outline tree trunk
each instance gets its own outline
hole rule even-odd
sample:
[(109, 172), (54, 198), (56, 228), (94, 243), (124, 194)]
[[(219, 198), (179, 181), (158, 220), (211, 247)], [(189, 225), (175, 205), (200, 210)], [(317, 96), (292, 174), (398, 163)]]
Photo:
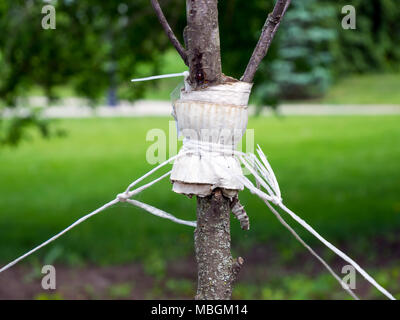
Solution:
[(222, 74), (221, 66), (220, 47), (218, 16), (218, 0), (186, 0), (187, 10), (187, 25), (184, 31), (184, 36), (187, 53), (190, 72), (190, 82), (194, 88), (218, 84), (221, 82)]
[(230, 200), (224, 197), (221, 191), (217, 190), (207, 197), (197, 197), (197, 227), (195, 231), (195, 248), (198, 271), (198, 285), (196, 297), (197, 300), (218, 300), (222, 299), (226, 300), (231, 298), (232, 290), (232, 271), (233, 261), (230, 250), (231, 246), (230, 227)]
[[(240, 256), (235, 262), (231, 256), (230, 215), (231, 209), (240, 222), (243, 230), (249, 230), (249, 221), (246, 213), (236, 197), (233, 201), (225, 197), (220, 189), (215, 189), (209, 197), (197, 197), (197, 227), (194, 234), (196, 258), (198, 266), (198, 286), (196, 299), (231, 299), (232, 286), (243, 264), (243, 260)], [(232, 80), (222, 74), (220, 48), (218, 13), (218, 0), (186, 0), (187, 25), (184, 31), (185, 49), (179, 42), (168, 23), (157, 0), (151, 0), (154, 9), (165, 32), (184, 61), (189, 67), (190, 74), (189, 81), (193, 89), (197, 90)], [(242, 80), (246, 82), (251, 82), (262, 59), (267, 52), (273, 37), (291, 0), (277, 0), (273, 11), (268, 17), (259, 41), (254, 51)]]
[[(235, 264), (231, 255), (230, 218), (231, 203), (229, 199), (223, 196), (221, 190), (216, 189), (209, 197), (197, 197), (197, 226), (194, 237), (196, 257), (198, 269), (198, 285), (196, 299), (201, 300), (207, 299), (218, 300), (231, 298), (233, 282), (242, 262), (240, 259)], [(190, 81), (193, 88), (198, 89), (219, 84), (223, 81), (221, 66), (217, 0), (187, 0), (187, 26), (184, 31), (184, 35), (190, 72)]]

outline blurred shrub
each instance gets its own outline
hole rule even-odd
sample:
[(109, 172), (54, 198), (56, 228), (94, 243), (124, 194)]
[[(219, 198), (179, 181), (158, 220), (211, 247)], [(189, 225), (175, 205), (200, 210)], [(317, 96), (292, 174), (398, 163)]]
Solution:
[[(50, 98), (55, 98), (54, 87), (59, 86), (71, 85), (77, 94), (94, 100), (99, 99), (107, 90), (113, 82), (117, 85), (126, 84), (129, 80), (138, 64), (151, 61), (156, 65), (159, 54), (169, 43), (159, 28), (153, 28), (157, 21), (148, 0), (137, 0), (126, 4), (122, 1), (50, 1), (56, 8), (56, 30), (44, 30), (41, 25), (43, 1), (7, 0), (0, 7), (0, 25), (2, 32), (0, 36), (0, 99), (8, 105), (17, 105), (17, 97), (25, 95), (32, 86), (39, 86)], [(132, 88), (130, 98), (136, 98), (141, 91), (139, 85)]]
[[(154, 28), (158, 23), (149, 2), (145, 0), (130, 1), (129, 5), (121, 1), (97, 1), (93, 0), (77, 1), (47, 1), (56, 8), (56, 29), (43, 30), (41, 23), (44, 16), (41, 11), (46, 2), (37, 0), (3, 0), (0, 4), (0, 83), (0, 123), (2, 107), (25, 107), (24, 100), (20, 97), (32, 95), (32, 87), (40, 89), (51, 101), (57, 98), (56, 87), (69, 86), (76, 95), (88, 98), (93, 103), (103, 97), (108, 90), (127, 84), (138, 65), (151, 62), (152, 67), (156, 68), (159, 55), (167, 46), (168, 40), (162, 32), (160, 27)], [(22, 130), (29, 125), (36, 125), (43, 134), (47, 133), (46, 126), (35, 117), (29, 116), (15, 121), (3, 138), (3, 142), (16, 144), (22, 136)], [(124, 92), (124, 99), (135, 99), (143, 93), (143, 85), (139, 84)], [(180, 16), (185, 10), (176, 10)]]
[(153, 276), (156, 280), (160, 280), (166, 277), (167, 266), (165, 260), (163, 259), (161, 254), (155, 250), (151, 252), (150, 252), (145, 260), (143, 264), (144, 270), (148, 275)]
[(59, 293), (40, 293), (34, 297), (34, 300), (64, 300), (64, 297)]
[[(373, 0), (369, 1), (355, 0), (304, 0), (292, 2), (268, 53), (256, 75), (254, 93), (256, 103), (262, 105), (276, 105), (280, 99), (293, 99), (322, 96), (333, 80), (350, 73), (359, 72), (399, 71), (400, 62), (400, 32), (400, 8), (397, 4), (398, 0)], [(272, 10), (274, 0), (241, 1), (232, 0), (220, 2), (220, 25), (223, 68), (225, 73), (240, 78), (257, 41), (268, 12)], [(344, 16), (341, 12), (344, 5), (353, 5), (356, 9), (357, 30), (343, 30), (341, 23)]]
[(334, 7), (329, 4), (323, 4), (316, 0), (293, 1), (282, 23), (277, 45), (277, 57), (272, 61), (266, 61), (260, 69), (270, 75), (270, 81), (264, 82), (256, 88), (255, 95), (263, 104), (268, 103), (272, 104), (282, 98), (295, 99), (319, 97), (325, 93), (331, 82), (331, 71), (333, 57), (330, 51), (331, 43), (336, 40), (336, 32), (332, 26), (336, 22)]
[(178, 279), (170, 278), (172, 279), (167, 279), (165, 285), (166, 289), (177, 295), (188, 296), (186, 297), (194, 296), (196, 291), (192, 280), (182, 279)]
[[(400, 71), (400, 8), (398, 4), (398, 0), (372, 0), (368, 1), (358, 0), (341, 0), (337, 1), (327, 0), (323, 0), (323, 2), (332, 4), (336, 9), (337, 18), (338, 22), (334, 26), (338, 33), (338, 40), (333, 52), (335, 60), (335, 74), (340, 76), (344, 74), (359, 72)], [(355, 6), (357, 17), (356, 30), (344, 30), (341, 26), (340, 22), (343, 17), (341, 10), (342, 7), (349, 4)]]
[(128, 283), (118, 283), (120, 284), (115, 284), (111, 285), (108, 289), (109, 296), (113, 299), (126, 299), (130, 297), (133, 288), (132, 284)]

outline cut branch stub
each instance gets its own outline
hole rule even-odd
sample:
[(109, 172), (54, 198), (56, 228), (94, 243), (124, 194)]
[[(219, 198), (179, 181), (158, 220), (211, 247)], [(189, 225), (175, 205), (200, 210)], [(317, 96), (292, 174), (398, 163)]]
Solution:
[(244, 230), (248, 230), (250, 229), (250, 225), (249, 218), (243, 206), (241, 205), (239, 200), (237, 196), (232, 200), (231, 207), (232, 212), (237, 219), (239, 220), (241, 228)]

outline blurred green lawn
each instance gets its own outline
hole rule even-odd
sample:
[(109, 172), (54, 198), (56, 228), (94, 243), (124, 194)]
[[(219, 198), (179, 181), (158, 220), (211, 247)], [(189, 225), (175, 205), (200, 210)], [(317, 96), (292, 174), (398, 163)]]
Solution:
[(337, 84), (333, 85), (328, 91), (326, 95), (322, 100), (321, 103), (334, 104), (395, 104), (400, 105), (400, 74), (368, 74), (366, 75), (352, 75), (340, 80)]
[[(400, 228), (400, 116), (348, 116), (326, 117), (309, 116), (305, 117), (263, 117), (250, 119), (248, 128), (255, 128), (255, 142), (261, 145), (277, 175), (285, 203), (331, 241), (346, 241), (350, 246), (362, 243), (361, 249), (364, 255), (373, 255), (367, 251), (369, 238), (378, 235), (391, 235)], [(130, 183), (153, 167), (145, 161), (146, 150), (153, 142), (145, 140), (148, 129), (160, 128), (168, 132), (168, 118), (132, 118), (116, 119), (94, 118), (60, 121), (55, 125), (68, 131), (68, 136), (45, 140), (36, 137), (16, 148), (1, 148), (0, 156), (0, 262), (7, 262), (48, 238), (82, 216), (112, 199)], [(152, 216), (137, 208), (124, 204), (119, 204), (79, 226), (40, 252), (35, 258), (53, 256), (59, 261), (69, 263), (94, 262), (100, 264), (122, 263), (154, 256), (171, 259), (193, 253), (193, 229)], [(273, 241), (287, 251), (295, 242), (256, 196), (243, 191), (239, 196), (250, 217), (251, 231), (242, 232), (236, 220), (232, 220), (234, 250)], [(169, 182), (165, 181), (138, 195), (137, 199), (156, 206), (184, 219), (195, 220), (195, 200), (173, 193)], [(311, 240), (307, 233), (300, 232), (306, 239)]]

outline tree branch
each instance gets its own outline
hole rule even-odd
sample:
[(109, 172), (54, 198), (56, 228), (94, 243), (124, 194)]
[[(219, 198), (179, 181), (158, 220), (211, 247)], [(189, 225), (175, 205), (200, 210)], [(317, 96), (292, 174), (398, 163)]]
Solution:
[(267, 53), (276, 32), (279, 27), (281, 21), (287, 9), (290, 4), (291, 0), (277, 0), (273, 12), (269, 14), (267, 19), (263, 27), (261, 35), (257, 44), (250, 59), (245, 71), (240, 81), (251, 83), (258, 68), (262, 60)]
[(151, 0), (151, 3), (158, 18), (165, 32), (186, 65), (189, 66), (187, 54), (185, 48), (184, 48), (176, 37), (167, 20), (164, 15), (160, 6), (158, 2), (158, 0)]

